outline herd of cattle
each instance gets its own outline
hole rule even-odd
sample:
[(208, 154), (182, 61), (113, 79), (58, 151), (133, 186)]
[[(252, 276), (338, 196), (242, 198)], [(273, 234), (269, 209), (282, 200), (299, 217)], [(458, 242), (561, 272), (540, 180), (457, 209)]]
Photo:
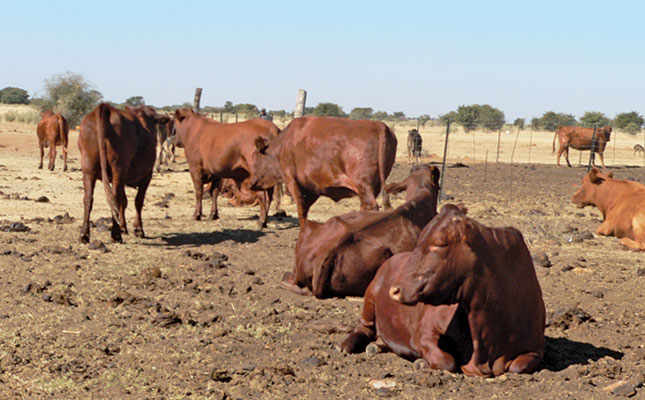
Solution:
[[(89, 222), (96, 179), (102, 181), (112, 215), (112, 240), (119, 242), (127, 231), (124, 214), (127, 202), (124, 185), (136, 187), (134, 234), (143, 238), (141, 211), (155, 165), (157, 142), (172, 134), (176, 144), (183, 147), (197, 198), (193, 219), (201, 219), (204, 184), (211, 197), (210, 219), (218, 219), (217, 199), (220, 192), (232, 194), (235, 204), (259, 204), (260, 210), (259, 227), (266, 227), (268, 211), (276, 191), (278, 204), (283, 183), (296, 204), (300, 226), (293, 271), (284, 275), (282, 286), (296, 293), (321, 298), (353, 296), (364, 296), (363, 312), (356, 327), (339, 346), (348, 353), (362, 352), (378, 336), (392, 352), (408, 359), (422, 358), (429, 367), (482, 376), (496, 376), (505, 372), (530, 373), (540, 365), (544, 352), (545, 305), (530, 255), (521, 233), (515, 228), (490, 228), (468, 217), (466, 206), (447, 204), (437, 213), (440, 171), (434, 166), (414, 165), (405, 181), (385, 185), (395, 160), (397, 140), (392, 130), (382, 122), (325, 117), (297, 117), (281, 132), (272, 122), (260, 119), (231, 124), (220, 123), (185, 108), (170, 115), (159, 115), (150, 106), (126, 107), (125, 111), (101, 103), (82, 120), (78, 141), (84, 185), (84, 213), (80, 240), (86, 243), (90, 240)], [(590, 204), (601, 210), (604, 220), (596, 232), (601, 235), (615, 235), (628, 249), (645, 250), (645, 185), (616, 178), (595, 168), (586, 174), (572, 200), (579, 208)], [(568, 148), (591, 149), (599, 154), (604, 168), (602, 155), (612, 128), (591, 129), (558, 127), (554, 139), (559, 138), (558, 164), (563, 151), (568, 162)], [(62, 143), (66, 167), (67, 123), (60, 114), (43, 113), (37, 131), (43, 161), (43, 146), (50, 145), (49, 170), (54, 170), (55, 146)], [(309, 209), (321, 195), (337, 200), (358, 194), (362, 210), (335, 216), (323, 223), (307, 220)], [(417, 132), (409, 133), (408, 153), (420, 154), (421, 142)], [(392, 210), (388, 195), (406, 191), (406, 203)], [(380, 212), (375, 198), (381, 193), (385, 210)]]

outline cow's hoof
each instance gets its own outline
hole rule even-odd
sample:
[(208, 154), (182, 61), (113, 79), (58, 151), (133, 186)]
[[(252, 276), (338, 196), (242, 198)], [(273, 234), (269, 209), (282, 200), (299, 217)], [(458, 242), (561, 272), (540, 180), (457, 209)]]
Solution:
[(274, 217), (279, 218), (284, 218), (288, 217), (287, 213), (283, 210), (276, 210)]
[(366, 347), (370, 341), (368, 337), (364, 334), (359, 332), (352, 332), (341, 342), (339, 346), (341, 350), (346, 353), (359, 353), (365, 351)]
[(42, 169), (43, 167), (43, 165), (39, 165), (38, 168), (38, 169)]
[(219, 219), (219, 217), (216, 213), (215, 215), (209, 215), (208, 219), (210, 220), (214, 220), (212, 221)]
[(261, 229), (268, 227), (267, 226), (267, 222), (265, 221), (261, 222), (260, 220), (258, 223), (258, 227)]
[(90, 237), (90, 235), (88, 234), (81, 234), (80, 239), (79, 237), (80, 242), (85, 244), (89, 243)]
[(136, 237), (141, 238), (145, 238), (145, 235), (143, 230), (141, 229), (135, 229), (134, 234)]
[(197, 214), (199, 215), (194, 215), (193, 214), (192, 219), (196, 221), (200, 221), (201, 219), (201, 214)]
[(63, 172), (67, 172), (68, 170), (67, 166), (66, 165), (63, 169)]

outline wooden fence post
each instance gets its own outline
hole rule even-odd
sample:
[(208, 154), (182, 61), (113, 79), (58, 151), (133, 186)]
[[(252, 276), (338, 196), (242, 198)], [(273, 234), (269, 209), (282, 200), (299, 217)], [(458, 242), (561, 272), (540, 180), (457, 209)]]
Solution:
[(294, 113), (294, 118), (298, 118), (304, 116), (304, 115), (306, 100), (307, 91), (303, 89), (300, 89), (298, 90), (296, 107)]
[(518, 127), (513, 147), (511, 155), (511, 158), (509, 168), (509, 176), (510, 174), (509, 181), (510, 182), (509, 189), (509, 203), (513, 204), (512, 203), (512, 188), (513, 178), (512, 171), (514, 154), (516, 147), (516, 146), (520, 131), (520, 128), (518, 124)]
[(529, 151), (528, 158), (528, 162), (530, 165), (531, 159), (531, 155), (532, 141), (532, 137), (533, 129), (531, 126), (530, 133)]
[(499, 153), (500, 145), (501, 133), (501, 129), (499, 129), (498, 132), (497, 152), (496, 159), (496, 164), (500, 163), (499, 162)]
[(202, 92), (202, 88), (199, 88), (199, 87), (195, 89), (195, 94), (194, 98), (193, 107), (194, 111), (198, 113), (200, 110), (200, 103)]
[(445, 169), (446, 158), (447, 154), (448, 142), (450, 127), (450, 122), (448, 119), (446, 127), (445, 141), (443, 158), (442, 165), (440, 185), (439, 192), (439, 203), (442, 201), (444, 185)]

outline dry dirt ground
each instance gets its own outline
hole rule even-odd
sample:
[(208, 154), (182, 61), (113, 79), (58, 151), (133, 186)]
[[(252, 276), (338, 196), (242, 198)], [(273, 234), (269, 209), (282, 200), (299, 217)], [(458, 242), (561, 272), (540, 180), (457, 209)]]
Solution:
[[(428, 398), (529, 398), (554, 399), (611, 398), (623, 395), (644, 399), (645, 349), (644, 301), (645, 267), (642, 254), (624, 251), (613, 238), (594, 236), (601, 215), (594, 209), (576, 209), (569, 200), (585, 170), (542, 164), (483, 164), (461, 160), (467, 167), (446, 169), (444, 188), (450, 202), (465, 202), (471, 216), (488, 225), (517, 227), (522, 231), (532, 254), (546, 253), (551, 266), (535, 262), (548, 314), (545, 360), (539, 371), (531, 375), (506, 375), (490, 380), (431, 370), (415, 370), (413, 364), (390, 353), (346, 355), (335, 349), (345, 334), (338, 325), (354, 326), (363, 303), (358, 298), (322, 300), (296, 295), (279, 287), (282, 274), (291, 270), (298, 227), (294, 205), (286, 205), (289, 218), (270, 218), (268, 229), (256, 229), (257, 208), (230, 208), (222, 198), (219, 221), (191, 221), (194, 204), (192, 186), (183, 159), (154, 177), (146, 199), (143, 221), (147, 239), (125, 236), (125, 244), (112, 244), (99, 219), (109, 216), (102, 187), (97, 185), (91, 235), (106, 244), (95, 250), (78, 242), (82, 205), (82, 186), (75, 132), (70, 136), (70, 172), (63, 173), (60, 158), (54, 172), (38, 169), (35, 125), (1, 124), (0, 135), (0, 398), (189, 398), (240, 399), (257, 398), (350, 399), (382, 397), (405, 399)], [(357, 198), (336, 202), (321, 198), (312, 208), (311, 218), (321, 220), (358, 208)], [(614, 167), (616, 177), (643, 180), (645, 169)], [(409, 165), (399, 161), (388, 180), (395, 181), (407, 175)], [(132, 224), (134, 191), (129, 190), (128, 224)], [(550, 138), (544, 135), (541, 151), (550, 155)], [(442, 150), (427, 137), (423, 144), (431, 147), (431, 154)], [(394, 386), (375, 390), (374, 379)], [(403, 154), (405, 132), (399, 134), (399, 155)], [(605, 387), (619, 383), (613, 394)], [(403, 203), (403, 197), (396, 197), (395, 206)]]

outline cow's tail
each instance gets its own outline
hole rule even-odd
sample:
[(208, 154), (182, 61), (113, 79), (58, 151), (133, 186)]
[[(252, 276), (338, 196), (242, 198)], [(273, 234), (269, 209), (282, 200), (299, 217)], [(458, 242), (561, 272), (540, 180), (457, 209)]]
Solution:
[(554, 137), (552, 147), (552, 153), (555, 153), (555, 142), (558, 135), (558, 129), (556, 128), (554, 135)]
[(383, 199), (383, 205), (386, 210), (388, 210), (392, 208), (386, 188), (386, 180), (388, 171), (386, 172), (389, 154), (387, 153), (388, 136), (392, 138), (396, 141), (396, 137), (393, 131), (385, 124), (386, 130), (380, 135), (378, 145), (378, 164), (381, 195)]
[(119, 212), (116, 204), (116, 200), (113, 193), (108, 174), (108, 165), (106, 143), (106, 133), (109, 129), (110, 121), (110, 109), (106, 104), (102, 103), (98, 107), (97, 124), (97, 134), (99, 157), (101, 172), (101, 178), (105, 191), (109, 207), (110, 207), (113, 219), (118, 223), (119, 219)]

